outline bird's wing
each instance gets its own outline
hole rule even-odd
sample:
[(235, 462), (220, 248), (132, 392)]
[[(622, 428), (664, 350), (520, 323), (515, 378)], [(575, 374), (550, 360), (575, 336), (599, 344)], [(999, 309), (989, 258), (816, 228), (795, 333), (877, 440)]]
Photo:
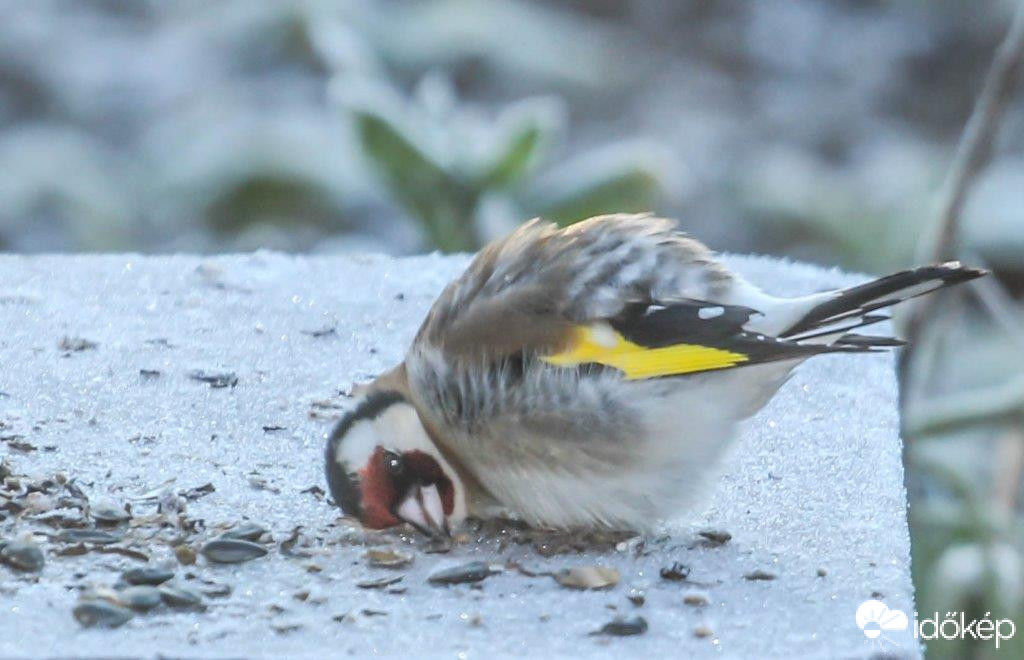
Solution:
[(417, 336), (415, 343), (441, 349), (449, 360), (505, 357), (520, 354), (543, 354), (564, 347), (577, 326), (618, 316), (630, 303), (685, 298), (720, 300), (733, 278), (704, 245), (680, 233), (672, 221), (643, 215), (612, 215), (593, 218), (564, 229), (538, 220), (530, 221), (509, 236), (482, 248), (465, 272), (447, 287), (433, 306)]
[(680, 300), (675, 302), (628, 305), (614, 318), (573, 326), (565, 348), (540, 358), (550, 364), (567, 367), (595, 364), (616, 369), (628, 380), (678, 376), (700, 372), (735, 368), (783, 360), (798, 359), (826, 352), (861, 352), (870, 350), (870, 346), (850, 345), (804, 344), (746, 330), (745, 326), (758, 312), (749, 308), (695, 300)]
[(628, 380), (672, 376), (807, 356), (821, 352), (858, 349), (847, 347), (809, 346), (743, 330), (756, 310), (720, 302), (729, 300), (734, 278), (704, 245), (679, 233), (671, 221), (639, 215), (613, 215), (594, 218), (564, 229), (538, 221), (529, 222), (510, 236), (483, 248), (463, 275), (452, 283), (435, 303), (417, 338), (417, 343), (439, 349), (448, 363), (468, 361), (475, 365), (523, 356), (565, 367), (593, 364), (619, 369)]

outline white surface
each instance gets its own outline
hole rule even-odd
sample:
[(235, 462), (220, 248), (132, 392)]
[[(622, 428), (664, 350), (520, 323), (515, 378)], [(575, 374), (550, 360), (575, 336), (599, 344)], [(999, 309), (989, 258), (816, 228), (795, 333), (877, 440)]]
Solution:
[[(18, 472), (48, 476), (61, 469), (78, 478), (88, 494), (124, 500), (172, 480), (179, 491), (212, 481), (217, 491), (188, 505), (187, 513), (212, 524), (253, 519), (270, 527), (277, 541), (300, 524), (313, 539), (322, 573), (307, 573), (305, 562), (278, 553), (239, 566), (193, 566), (194, 573), (235, 586), (228, 598), (210, 599), (207, 613), (158, 613), (137, 617), (119, 630), (82, 630), (70, 615), (77, 596), (69, 585), (110, 584), (133, 560), (114, 555), (55, 557), (47, 544), (47, 564), (38, 580), (0, 566), (0, 656), (80, 655), (303, 656), (386, 653), (497, 655), (551, 655), (868, 656), (876, 650), (855, 624), (856, 607), (876, 593), (891, 607), (913, 612), (904, 494), (891, 355), (826, 356), (805, 364), (764, 411), (746, 425), (740, 452), (731, 463), (710, 511), (637, 558), (627, 552), (543, 558), (526, 545), (499, 551), (495, 540), (461, 546), (449, 556), (417, 552), (399, 595), (357, 589), (354, 581), (389, 574), (362, 561), (363, 547), (347, 542), (334, 510), (301, 489), (322, 485), (322, 447), (332, 422), (308, 416), (312, 400), (331, 398), (348, 405), (338, 393), (397, 362), (437, 292), (465, 263), (465, 258), (298, 258), (260, 253), (212, 258), (116, 256), (0, 257), (0, 393), (0, 420), (41, 450), (25, 455), (1, 447)], [(430, 586), (425, 576), (440, 564), (481, 558), (500, 563), (514, 557), (535, 571), (596, 562), (617, 566), (623, 583), (604, 592), (569, 592), (550, 579), (509, 572), (489, 577), (480, 588)], [(758, 258), (732, 257), (728, 263), (777, 293), (807, 292), (856, 281), (848, 275)], [(686, 563), (712, 601), (703, 609), (682, 603), (686, 585), (659, 579), (659, 569), (675, 561)], [(644, 615), (650, 630), (637, 638), (603, 638), (587, 635), (618, 613)], [(213, 389), (186, 376), (193, 368), (227, 368), (239, 376), (236, 388)], [(694, 529), (726, 529), (734, 538), (721, 548), (694, 547)], [(96, 341), (99, 348), (64, 356), (57, 345), (66, 334)], [(883, 649), (901, 656), (919, 654), (910, 633), (888, 633), (900, 646)], [(364, 608), (388, 612), (339, 624), (332, 616)], [(630, 585), (646, 586), (647, 603), (636, 609), (625, 597)], [(255, 469), (281, 494), (251, 488), (248, 474)], [(291, 594), (305, 587), (327, 600), (320, 604), (297, 602)], [(777, 574), (775, 581), (748, 581), (742, 576), (759, 568)], [(153, 539), (154, 561), (166, 561), (171, 551)], [(293, 632), (275, 633), (271, 623), (301, 623)], [(715, 636), (700, 640), (692, 632), (699, 625), (709, 626)], [(303, 333), (331, 326), (337, 333), (317, 338)], [(145, 381), (139, 369), (158, 369), (163, 376)], [(266, 434), (263, 425), (282, 425), (286, 430)], [(171, 347), (145, 343), (164, 338)]]

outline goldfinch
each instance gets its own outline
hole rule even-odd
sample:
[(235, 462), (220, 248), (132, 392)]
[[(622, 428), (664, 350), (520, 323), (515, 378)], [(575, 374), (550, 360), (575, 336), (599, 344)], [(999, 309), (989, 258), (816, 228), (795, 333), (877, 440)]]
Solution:
[(889, 318), (877, 312), (898, 302), (981, 276), (983, 272), (953, 262), (906, 271), (846, 289), (793, 298), (772, 297), (725, 268), (703, 244), (675, 230), (675, 222), (645, 215), (597, 216), (564, 229), (535, 219), (482, 249), (467, 268), (436, 300), (401, 364), (376, 379), (331, 433), (326, 448), (326, 475), (332, 497), (342, 510), (375, 530), (407, 522), (431, 535), (445, 534), (468, 516), (511, 515), (533, 526), (562, 529), (592, 527), (644, 531), (693, 507), (716, 474), (716, 467), (734, 438), (737, 423), (765, 405), (801, 361), (821, 353), (862, 353), (901, 343), (891, 338), (853, 334), (853, 330)]

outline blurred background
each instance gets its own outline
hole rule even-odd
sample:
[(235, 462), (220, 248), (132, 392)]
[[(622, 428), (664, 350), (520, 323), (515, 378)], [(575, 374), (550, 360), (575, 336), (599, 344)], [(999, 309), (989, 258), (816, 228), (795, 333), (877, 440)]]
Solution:
[[(877, 274), (929, 257), (922, 239), (936, 220), (937, 194), (990, 64), (1019, 4), (1009, 0), (718, 1), (700, 0), (455, 0), (408, 1), (0, 0), (0, 251), (21, 253), (115, 251), (211, 253), (266, 248), (307, 253), (467, 251), (537, 214), (567, 224), (599, 212), (652, 210), (681, 220), (681, 226), (718, 250), (770, 253)], [(1024, 620), (1020, 477), (1024, 463), (1024, 106), (1018, 92), (1008, 99), (988, 165), (974, 182), (960, 218), (956, 256), (993, 269), (995, 276), (932, 307), (914, 352), (900, 362), (919, 611), (966, 611)], [(936, 655), (984, 654), (987, 649), (944, 644), (929, 648)]]

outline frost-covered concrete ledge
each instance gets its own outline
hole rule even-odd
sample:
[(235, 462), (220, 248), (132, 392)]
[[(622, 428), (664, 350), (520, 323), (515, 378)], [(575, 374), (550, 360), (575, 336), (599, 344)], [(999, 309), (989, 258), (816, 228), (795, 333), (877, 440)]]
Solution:
[[(226, 257), (0, 256), (0, 433), (37, 449), (0, 444), (14, 471), (40, 477), (66, 471), (88, 495), (123, 502), (156, 491), (184, 491), (210, 483), (216, 491), (184, 502), (190, 519), (201, 519), (207, 528), (251, 519), (268, 526), (278, 544), (299, 524), (310, 543), (299, 558), (274, 550), (265, 558), (234, 566), (176, 566), (170, 548), (143, 526), (134, 532), (154, 563), (175, 567), (178, 583), (207, 592), (208, 612), (141, 614), (118, 630), (81, 629), (71, 615), (78, 587), (109, 584), (138, 560), (112, 554), (57, 556), (58, 544), (43, 542), (47, 563), (38, 577), (0, 566), (0, 653), (2, 657), (68, 655), (309, 656), (382, 653), (452, 655), (700, 655), (720, 657), (865, 657), (877, 651), (854, 623), (857, 605), (874, 596), (910, 614), (913, 602), (892, 356), (886, 355), (820, 357), (801, 367), (770, 406), (745, 426), (743, 441), (707, 514), (667, 538), (651, 540), (641, 556), (631, 549), (543, 557), (531, 547), (491, 539), (458, 547), (449, 555), (416, 552), (397, 593), (356, 587), (356, 581), (395, 573), (366, 566), (362, 547), (312, 486), (322, 486), (322, 443), (348, 387), (398, 362), (434, 296), (467, 262), (462, 256), (309, 258), (259, 253)], [(510, 570), (471, 586), (429, 586), (425, 577), (440, 565), (480, 558), (502, 565), (513, 559), (534, 572), (596, 562), (616, 566), (623, 580), (609, 591), (569, 591), (549, 579)], [(796, 293), (852, 283), (856, 277), (763, 258), (731, 257), (729, 264), (776, 293)], [(641, 614), (650, 625), (646, 634), (622, 639), (587, 635), (618, 614)], [(237, 386), (216, 388), (189, 376), (196, 369), (235, 374)], [(890, 633), (886, 652), (911, 656), (920, 653), (909, 633)], [(677, 561), (690, 567), (690, 584), (661, 579), (659, 571)], [(697, 529), (727, 530), (733, 538), (718, 548), (698, 541)], [(7, 519), (0, 534), (53, 530)], [(696, 588), (710, 599), (703, 607), (684, 603), (684, 593)], [(638, 608), (626, 598), (631, 586), (645, 590), (647, 602)], [(773, 580), (745, 579), (757, 570), (776, 576)], [(136, 511), (146, 511), (152, 499), (135, 501)], [(707, 638), (694, 636), (699, 625), (712, 632)]]

